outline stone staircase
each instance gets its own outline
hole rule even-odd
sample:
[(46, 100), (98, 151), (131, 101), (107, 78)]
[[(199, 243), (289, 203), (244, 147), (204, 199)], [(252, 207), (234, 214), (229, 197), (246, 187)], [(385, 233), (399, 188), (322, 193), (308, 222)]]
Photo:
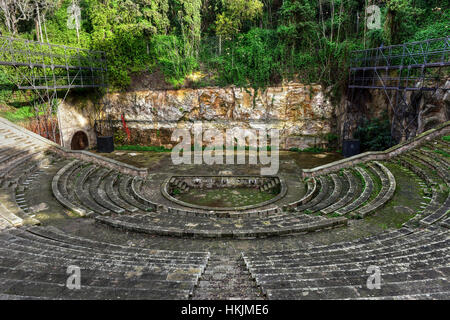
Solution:
[[(5, 229), (0, 235), (0, 299), (107, 299), (187, 299), (191, 296), (209, 259), (209, 252), (191, 252), (155, 250), (114, 245), (72, 236), (51, 227)], [(70, 266), (76, 266), (80, 268), (81, 289), (70, 289), (66, 286), (69, 275), (66, 270)]]
[(200, 278), (198, 286), (194, 289), (193, 300), (262, 300), (263, 298), (261, 291), (254, 282), (240, 257), (232, 257), (215, 254), (210, 257), (207, 268)]
[[(448, 279), (450, 274), (449, 257), (449, 246), (450, 242), (448, 230), (439, 226), (413, 230), (405, 228), (356, 241), (341, 243), (325, 246), (317, 246), (304, 250), (295, 250), (271, 252), (247, 252), (241, 254), (251, 274), (266, 296), (271, 299), (450, 299), (450, 286)], [(372, 273), (367, 271), (371, 265), (379, 268), (381, 278), (380, 289), (368, 289), (367, 280)]]
[[(417, 213), (415, 217), (404, 223), (401, 229), (351, 242), (339, 243), (326, 246), (314, 246), (308, 249), (271, 252), (243, 252), (242, 256), (249, 271), (268, 299), (450, 299), (450, 285), (447, 278), (450, 274), (449, 257), (449, 238), (450, 218), (448, 145), (439, 137), (393, 158), (388, 161), (399, 166), (411, 175), (411, 179), (419, 180), (426, 193), (425, 199), (429, 199)], [(308, 190), (306, 198), (292, 206), (295, 210), (316, 212), (320, 210), (321, 214), (333, 213), (353, 217), (362, 217), (376, 210), (389, 201), (395, 192), (396, 183), (393, 175), (382, 162), (374, 161), (354, 168), (343, 170), (342, 176), (335, 173), (323, 175), (307, 180)], [(366, 284), (369, 275), (366, 271), (369, 266), (377, 266), (381, 272), (381, 289), (369, 289)], [(342, 193), (330, 207), (319, 209), (328, 198), (333, 198), (339, 189)], [(345, 181), (338, 182), (339, 177)]]
[(38, 224), (39, 222), (30, 215), (25, 204), (23, 193), (27, 188), (29, 183), (39, 175), (42, 169), (47, 167), (51, 164), (60, 160), (58, 156), (47, 153), (47, 146), (34, 139), (22, 135), (14, 130), (0, 126), (0, 229), (13, 226), (17, 227), (26, 224)]

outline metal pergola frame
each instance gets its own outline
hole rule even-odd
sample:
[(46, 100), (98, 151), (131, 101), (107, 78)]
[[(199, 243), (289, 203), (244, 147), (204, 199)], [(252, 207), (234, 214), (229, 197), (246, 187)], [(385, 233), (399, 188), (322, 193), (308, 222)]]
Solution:
[(46, 43), (23, 39), (0, 36), (0, 65), (15, 67), (19, 71), (16, 75), (15, 81), (19, 89), (64, 89), (94, 87), (106, 87), (106, 76), (107, 70), (105, 53), (101, 51), (92, 51), (84, 49)]
[[(383, 90), (389, 102), (390, 107), (393, 113), (393, 123), (400, 118), (402, 111), (400, 104), (408, 106), (407, 92), (435, 92), (440, 89), (449, 90), (442, 86), (441, 80), (442, 70), (447, 71), (450, 65), (450, 36), (445, 37), (401, 44), (353, 51), (350, 60), (348, 88), (352, 90), (350, 96), (353, 97), (354, 89), (373, 89)], [(405, 126), (402, 124), (402, 136), (405, 136), (410, 125), (416, 121), (419, 114)], [(396, 92), (394, 100), (387, 92)], [(394, 124), (391, 133), (393, 135)]]
[[(51, 112), (55, 111), (54, 107), (58, 101), (58, 93), (63, 102), (71, 89), (94, 88), (108, 88), (106, 54), (102, 51), (95, 51), (73, 47), (4, 36), (0, 36), (0, 66), (11, 67), (15, 72), (8, 74), (12, 82), (21, 90), (31, 90), (38, 96), (43, 104), (48, 106)], [(58, 118), (58, 126), (61, 123)], [(53, 136), (54, 142), (57, 137)]]

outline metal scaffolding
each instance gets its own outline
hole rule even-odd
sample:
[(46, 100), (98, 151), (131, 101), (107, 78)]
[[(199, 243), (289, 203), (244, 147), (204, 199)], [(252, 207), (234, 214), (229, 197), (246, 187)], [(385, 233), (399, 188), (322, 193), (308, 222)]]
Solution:
[[(353, 51), (350, 60), (348, 88), (352, 90), (350, 97), (354, 95), (354, 89), (379, 89), (384, 91), (386, 95), (393, 114), (393, 127), (396, 120), (401, 119), (405, 109), (409, 104), (407, 97), (407, 92), (423, 92), (428, 91), (433, 93), (440, 89), (447, 90), (444, 86), (442, 81), (448, 74), (450, 63), (450, 36), (429, 40), (407, 43), (396, 45)], [(402, 124), (403, 136), (410, 125), (417, 120), (417, 116), (405, 126)], [(393, 98), (388, 92), (394, 92)]]
[[(3, 36), (0, 36), (0, 67), (13, 68), (13, 72), (9, 71), (5, 72), (13, 83), (21, 90), (31, 90), (41, 103), (47, 106), (48, 114), (54, 114), (60, 101), (64, 101), (71, 89), (86, 88), (107, 88), (107, 73), (106, 54), (101, 51), (93, 51), (72, 47)], [(46, 138), (56, 141), (55, 133), (52, 138), (46, 129)], [(36, 116), (39, 117), (39, 111)]]
[(0, 65), (16, 67), (14, 82), (20, 89), (63, 89), (95, 87), (106, 87), (106, 75), (107, 69), (105, 55), (103, 51), (91, 51), (84, 49), (77, 48), (8, 37), (0, 36)]
[(415, 91), (420, 90), (436, 90), (438, 85), (436, 72), (431, 72), (450, 66), (450, 46), (449, 41), (450, 37), (441, 38), (390, 46), (353, 51), (350, 61), (350, 67), (349, 88), (360, 88)]

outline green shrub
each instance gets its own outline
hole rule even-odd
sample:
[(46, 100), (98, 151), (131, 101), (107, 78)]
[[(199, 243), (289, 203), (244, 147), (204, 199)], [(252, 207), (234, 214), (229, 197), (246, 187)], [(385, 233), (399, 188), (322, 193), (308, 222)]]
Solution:
[(384, 117), (380, 119), (376, 119), (370, 120), (365, 119), (362, 125), (358, 127), (354, 134), (354, 138), (360, 140), (360, 146), (361, 152), (370, 151), (381, 151), (387, 149), (395, 144), (391, 136), (391, 131), (390, 124), (389, 120)]
[(185, 76), (198, 67), (198, 64), (189, 43), (181, 41), (176, 35), (156, 35), (151, 42), (151, 52), (157, 63), (157, 64), (165, 76), (166, 80), (174, 86), (178, 86), (183, 83)]
[(229, 42), (225, 48), (220, 60), (220, 81), (224, 84), (235, 84), (239, 86), (251, 86), (255, 88), (263, 87), (267, 86), (272, 78), (276, 77), (279, 72), (279, 65), (281, 62), (279, 58), (280, 54), (275, 31), (266, 29), (254, 28), (247, 33), (239, 34), (235, 42)]

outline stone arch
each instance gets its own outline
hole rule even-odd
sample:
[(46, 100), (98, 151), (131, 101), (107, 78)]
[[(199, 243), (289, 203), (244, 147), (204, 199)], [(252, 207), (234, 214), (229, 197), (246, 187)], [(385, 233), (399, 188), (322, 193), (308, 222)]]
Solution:
[(89, 140), (87, 134), (83, 131), (78, 131), (72, 136), (71, 143), (71, 150), (84, 150), (88, 148), (89, 146)]

